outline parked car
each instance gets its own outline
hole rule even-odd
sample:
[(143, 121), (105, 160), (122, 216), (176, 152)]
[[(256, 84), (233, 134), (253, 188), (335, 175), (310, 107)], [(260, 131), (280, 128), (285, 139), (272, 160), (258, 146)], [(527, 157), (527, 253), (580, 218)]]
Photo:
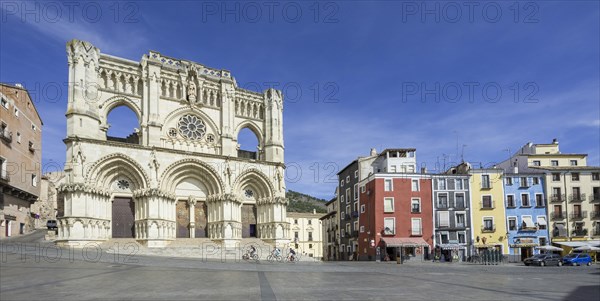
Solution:
[(538, 254), (531, 257), (527, 258), (523, 261), (526, 266), (533, 265), (537, 265), (542, 266), (551, 265), (562, 266), (563, 263), (561, 259), (561, 256), (556, 254)]
[(573, 254), (566, 255), (562, 260), (563, 264), (568, 265), (575, 265), (579, 266), (580, 265), (585, 264), (589, 266), (592, 264), (592, 259), (590, 255), (586, 253), (571, 253)]
[(57, 221), (55, 220), (48, 220), (47, 223), (47, 229), (50, 230), (56, 230), (58, 229), (57, 225)]

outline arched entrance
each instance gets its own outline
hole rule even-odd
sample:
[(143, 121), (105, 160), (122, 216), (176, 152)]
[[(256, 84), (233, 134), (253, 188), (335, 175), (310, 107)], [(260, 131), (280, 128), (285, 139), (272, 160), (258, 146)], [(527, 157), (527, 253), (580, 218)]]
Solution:
[(243, 204), (241, 210), (242, 234), (242, 238), (257, 237), (257, 217), (256, 219), (257, 211), (255, 204)]
[(114, 197), (112, 204), (112, 238), (135, 238), (134, 219), (135, 205), (132, 198), (126, 197)]

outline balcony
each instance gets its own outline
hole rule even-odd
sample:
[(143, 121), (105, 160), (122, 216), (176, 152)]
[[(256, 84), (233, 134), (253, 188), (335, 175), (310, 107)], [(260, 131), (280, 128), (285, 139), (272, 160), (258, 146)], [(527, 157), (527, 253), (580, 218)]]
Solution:
[(577, 237), (582, 237), (587, 235), (588, 234), (588, 230), (586, 229), (576, 229), (571, 232), (572, 236)]
[(530, 227), (523, 226), (519, 227), (519, 230), (522, 231), (537, 231), (538, 229), (538, 228), (534, 226), (535, 227)]
[(3, 131), (0, 131), (0, 139), (4, 140), (5, 142), (10, 143), (12, 142), (12, 132), (9, 132), (5, 130), (1, 130)]
[(600, 217), (600, 211), (591, 211), (590, 218), (595, 219), (599, 219)]
[(553, 194), (550, 198), (550, 202), (555, 203), (562, 203), (566, 199), (566, 195), (564, 194)]
[(589, 196), (589, 201), (592, 202), (600, 202), (600, 194), (594, 194)]
[(493, 201), (481, 201), (480, 204), (481, 209), (486, 210), (490, 210), (495, 208), (495, 202)]
[(582, 202), (584, 199), (585, 201), (586, 195), (584, 194), (573, 194), (569, 196), (569, 200), (572, 202)]
[(572, 212), (569, 214), (569, 218), (572, 219), (580, 219), (587, 218), (587, 211), (582, 211), (578, 212)]
[(480, 188), (483, 189), (492, 189), (493, 187), (491, 182), (482, 182)]
[(496, 231), (496, 229), (495, 224), (491, 226), (492, 227), (483, 225), (481, 227), (481, 232), (484, 233), (491, 233)]
[(562, 212), (551, 212), (550, 215), (550, 219), (553, 220), (561, 220), (565, 218), (566, 216), (566, 212), (564, 211)]

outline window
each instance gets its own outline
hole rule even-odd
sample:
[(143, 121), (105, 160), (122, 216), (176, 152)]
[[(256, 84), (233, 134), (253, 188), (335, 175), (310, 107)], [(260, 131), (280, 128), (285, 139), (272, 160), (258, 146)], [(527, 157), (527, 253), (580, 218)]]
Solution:
[(349, 183), (350, 183), (350, 178), (349, 174), (346, 178), (346, 182)]
[(411, 221), (411, 235), (417, 235), (415, 236), (422, 235), (421, 220), (421, 218), (412, 218)]
[(466, 236), (465, 232), (458, 232), (458, 243), (462, 244), (466, 244)]
[(296, 224), (298, 224), (298, 219), (294, 219), (294, 224), (298, 225)]
[(340, 202), (343, 203), (344, 203), (344, 197), (342, 194), (340, 197)]
[(385, 179), (384, 182), (384, 191), (392, 191), (393, 189), (392, 183), (392, 179)]
[(420, 199), (416, 198), (413, 198), (411, 201), (411, 213), (419, 213), (421, 212), (420, 203)]
[(547, 241), (546, 237), (539, 237), (539, 244), (540, 246), (544, 246), (547, 245)]
[(33, 142), (29, 141), (28, 147), (30, 152), (34, 152), (35, 151), (34, 144)]
[(449, 243), (449, 236), (448, 232), (441, 232), (440, 235), (440, 240), (442, 244), (446, 244)]
[(360, 226), (360, 233), (364, 233), (364, 226)]
[(461, 179), (455, 179), (454, 182), (454, 188), (457, 190), (463, 190), (462, 181)]
[(37, 129), (36, 125), (32, 123), (31, 127), (33, 131), (36, 131)]
[(538, 207), (542, 207), (546, 204), (544, 204), (543, 195), (541, 194), (536, 194), (535, 196), (536, 202), (536, 206)]
[(308, 241), (313, 241), (313, 237), (312, 232), (308, 232)]
[(509, 217), (508, 219), (508, 223), (509, 231), (516, 231), (517, 229), (517, 221), (516, 217)]
[(483, 230), (489, 232), (495, 231), (494, 223), (493, 222), (493, 218), (491, 217), (485, 217), (483, 220)]
[(357, 178), (358, 178), (358, 171), (357, 169), (354, 173), (354, 177)]
[(438, 179), (438, 189), (441, 190), (446, 190), (446, 180), (444, 179)]
[(507, 195), (506, 198), (507, 202), (507, 206), (508, 208), (512, 208), (516, 207), (516, 205), (514, 199), (514, 195)]
[(363, 205), (365, 204), (361, 205), (361, 213), (364, 213), (365, 211), (365, 205)]
[(10, 108), (9, 107), (8, 102), (6, 99), (2, 98), (1, 99), (0, 101), (3, 108), (4, 107), (6, 109)]
[(419, 191), (419, 180), (415, 179), (414, 178), (411, 182), (411, 190), (414, 191)]
[(6, 168), (7, 168), (6, 160), (5, 159), (0, 157), (0, 178), (5, 179), (5, 180), (8, 179)]
[(354, 187), (354, 200), (358, 200), (358, 196), (359, 192), (358, 188), (358, 184), (355, 184)]
[(310, 219), (308, 219), (307, 222), (308, 225), (312, 225), (312, 220)]
[(560, 181), (560, 174), (558, 173), (552, 173), (552, 180), (555, 181)]
[(19, 113), (20, 113), (17, 107), (16, 109), (15, 107), (14, 112), (15, 116), (18, 118), (19, 117)]
[(438, 211), (439, 228), (440, 227), (449, 227), (450, 225), (449, 211)]
[(348, 215), (350, 214), (350, 205), (348, 205), (347, 204), (345, 213)]
[(492, 209), (493, 208), (493, 204), (491, 196), (482, 196), (482, 208), (488, 209)]
[(491, 187), (490, 179), (489, 175), (482, 175), (481, 178), (481, 188), (486, 189), (492, 188)]
[(341, 180), (340, 185), (342, 188), (344, 185), (344, 180)]
[(573, 166), (577, 166), (577, 160), (570, 160), (570, 165)]
[(558, 165), (558, 160), (551, 160), (551, 166), (558, 166), (559, 164)]
[(295, 231), (297, 232), (294, 232), (294, 237), (295, 239), (299, 239), (299, 232)]
[(438, 208), (448, 208), (448, 198), (447, 194), (439, 194), (438, 197)]
[(511, 177), (507, 177), (505, 180), (506, 185), (512, 185), (513, 183), (512, 184), (512, 179)]
[(524, 207), (529, 207), (531, 206), (529, 200), (529, 194), (521, 194), (521, 206)]
[(546, 218), (545, 216), (537, 216), (537, 221), (538, 229), (541, 230), (545, 230), (547, 229), (547, 225)]
[[(313, 245), (314, 244), (309, 244), (309, 249), (312, 249)], [(312, 254), (311, 253), (311, 255), (312, 255)]]
[(366, 188), (365, 188), (364, 184), (362, 187), (361, 185), (361, 193), (365, 193)]
[(387, 213), (394, 212), (394, 198), (384, 198), (384, 212)]
[(571, 176), (571, 180), (574, 181), (579, 181), (579, 173), (572, 173)]
[(538, 160), (534, 160), (533, 162), (533, 166), (541, 166), (541, 162)]
[(359, 226), (358, 221), (355, 221), (353, 224), (353, 231), (357, 231), (359, 230)]
[(33, 173), (31, 178), (32, 180), (32, 186), (37, 187), (37, 175), (34, 174)]
[(533, 185), (538, 185), (539, 183), (539, 178), (537, 177), (533, 177), (532, 179)]
[(527, 177), (521, 177), (520, 180), (520, 187), (527, 187), (529, 186), (528, 183)]
[(21, 143), (21, 136), (20, 132), (17, 132), (17, 142), (20, 143)]
[(456, 221), (456, 227), (462, 228), (466, 227), (466, 221), (465, 214), (463, 213), (456, 213), (455, 217)]
[(397, 166), (394, 165), (390, 166), (389, 172), (391, 173), (395, 173), (396, 171), (396, 167)]
[(460, 208), (465, 208), (465, 197), (463, 193), (458, 193), (456, 194), (455, 195), (455, 207)]
[(395, 234), (395, 218), (384, 218), (384, 234), (388, 235), (392, 235)]
[(596, 172), (593, 172), (592, 175), (592, 180), (596, 181), (600, 180), (600, 173)]

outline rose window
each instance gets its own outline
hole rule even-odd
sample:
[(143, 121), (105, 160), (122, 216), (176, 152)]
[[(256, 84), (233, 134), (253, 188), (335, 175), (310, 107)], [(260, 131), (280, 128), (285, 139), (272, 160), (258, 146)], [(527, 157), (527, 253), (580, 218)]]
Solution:
[(129, 187), (129, 182), (126, 180), (121, 180), (117, 181), (117, 187), (122, 190), (128, 189)]
[(215, 140), (215, 138), (213, 134), (208, 134), (206, 137), (206, 141), (210, 143), (213, 143)]
[(168, 136), (172, 138), (176, 138), (177, 136), (177, 129), (173, 128), (170, 128), (168, 131)]
[(196, 116), (192, 115), (185, 115), (179, 119), (178, 124), (178, 128), (181, 135), (189, 139), (196, 140), (201, 139), (204, 135), (206, 131), (206, 125), (201, 119)]
[(246, 189), (245, 192), (245, 196), (248, 198), (252, 198), (254, 194), (252, 190), (250, 189)]

